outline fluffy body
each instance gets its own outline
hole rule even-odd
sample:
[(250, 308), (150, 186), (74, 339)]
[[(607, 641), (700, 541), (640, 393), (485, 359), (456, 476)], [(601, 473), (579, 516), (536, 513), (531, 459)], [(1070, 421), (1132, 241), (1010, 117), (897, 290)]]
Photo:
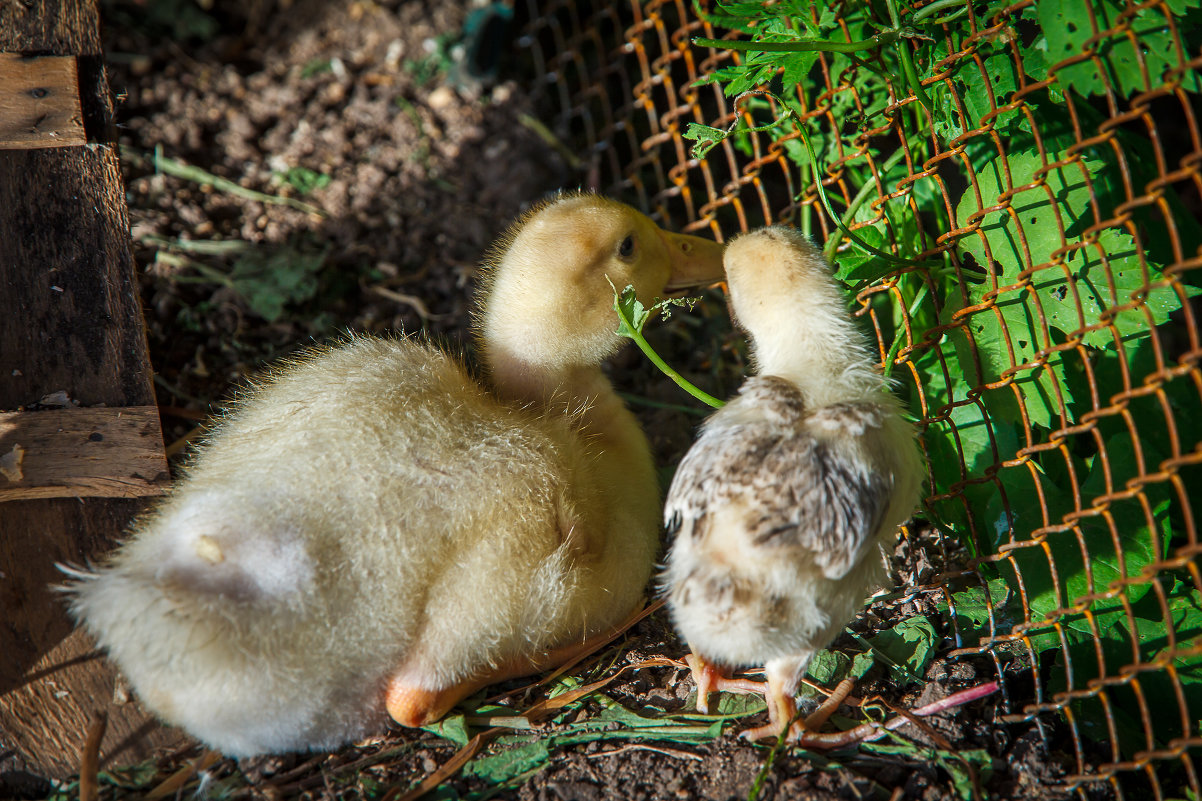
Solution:
[[(619, 347), (616, 336), (605, 342), (592, 327), (555, 329), (569, 351), (577, 339), (589, 342), (570, 356), (536, 342), (532, 351), (504, 328), (510, 318), (526, 323), (521, 308), (494, 318), (487, 314), (495, 292), (487, 297), (481, 331), (489, 380), (477, 381), (454, 357), (410, 339), (356, 338), (278, 368), (217, 427), (176, 489), (101, 569), (74, 574), (72, 608), (154, 711), (213, 747), (233, 756), (333, 747), (383, 727), (387, 711), (406, 725), (422, 725), (487, 680), (536, 671), (550, 652), (574, 646), (620, 622), (638, 604), (655, 557), (660, 506), (653, 464), (643, 432), (600, 373), (599, 362)], [(577, 291), (558, 300), (565, 311), (613, 302), (605, 274), (619, 281), (652, 269), (651, 292), (662, 291), (674, 252), (651, 253), (650, 262), (612, 258), (629, 230), (644, 228), (669, 246), (679, 244), (631, 209), (594, 196), (567, 196), (544, 207), (521, 225), (558, 223), (557, 251), (540, 263), (521, 229), (510, 233), (489, 287), (514, 280), (514, 271), (537, 270)], [(575, 249), (570, 235), (577, 212), (600, 209), (602, 220)], [(717, 272), (717, 245), (697, 240), (677, 249), (706, 251)]]
[(751, 336), (758, 375), (747, 380), (738, 396), (706, 420), (699, 438), (679, 466), (666, 500), (665, 519), (674, 539), (662, 580), (677, 628), (704, 663), (732, 666), (765, 665), (774, 733), (787, 724), (792, 695), (813, 654), (830, 643), (863, 604), (865, 596), (886, 578), (882, 551), (918, 502), (923, 470), (912, 427), (901, 418), (899, 406), (875, 370), (867, 342), (846, 313), (841, 296), (820, 254), (804, 238), (789, 229), (771, 228), (740, 237), (729, 245), (725, 259), (733, 312)]

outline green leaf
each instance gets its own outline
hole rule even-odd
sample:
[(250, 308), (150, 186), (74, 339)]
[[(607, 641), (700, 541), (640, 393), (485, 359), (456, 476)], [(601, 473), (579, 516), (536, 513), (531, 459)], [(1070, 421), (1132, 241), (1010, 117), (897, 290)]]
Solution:
[(464, 774), (479, 778), (492, 784), (501, 784), (545, 766), (556, 748), (592, 742), (615, 740), (645, 740), (681, 743), (711, 742), (721, 736), (724, 719), (735, 715), (699, 716), (707, 721), (706, 726), (674, 722), (679, 716), (670, 716), (664, 719), (650, 718), (625, 708), (603, 695), (591, 696), (604, 707), (600, 714), (565, 727), (560, 732), (536, 739), (524, 734), (497, 738), (497, 752), (478, 757), (464, 766)]
[[(872, 253), (862, 251), (856, 247), (849, 247), (835, 253), (834, 257), (835, 265), (834, 278), (848, 285), (861, 285), (870, 283), (897, 270), (896, 265)], [(876, 227), (869, 226), (855, 229), (854, 233), (862, 242), (874, 248), (880, 249), (887, 244), (883, 233)]]
[[(1051, 633), (1032, 638), (1038, 650), (1046, 651), (1045, 658), (1050, 661), (1049, 692), (1056, 693), (1086, 686), (1097, 676), (1120, 676), (1133, 662), (1152, 665), (1168, 646), (1170, 629), (1180, 649), (1195, 641), (1202, 629), (1202, 609), (1193, 583), (1163, 575), (1151, 583), (1159, 587), (1157, 592), (1148, 592), (1127, 610), (1118, 606), (1096, 616), (1093, 628), (1073, 619), (1063, 631), (1063, 640)], [(1080, 698), (1072, 701), (1073, 717), (1084, 735), (1101, 744), (1112, 740), (1108, 716), (1114, 720), (1119, 752), (1127, 758), (1148, 747), (1139, 710), (1142, 705), (1157, 715), (1158, 722), (1153, 733), (1153, 746), (1162, 747), (1173, 739), (1192, 733), (1182, 728), (1182, 702), (1187, 708), (1184, 717), (1194, 725), (1202, 715), (1202, 658), (1192, 656), (1173, 659), (1173, 674), (1163, 670), (1144, 670), (1134, 674), (1134, 682), (1104, 685), (1097, 698)], [(1132, 688), (1138, 682), (1139, 696)], [(1163, 616), (1167, 607), (1169, 620)]]
[(936, 751), (938, 762), (949, 774), (957, 792), (964, 801), (972, 801), (978, 797), (977, 785), (974, 781), (974, 767), (977, 773), (976, 780), (981, 784), (987, 781), (992, 770), (992, 758), (985, 749), (966, 749), (953, 752)]
[[(937, 637), (933, 626), (927, 617), (917, 616), (903, 620), (890, 629), (879, 632), (871, 640), (872, 645), (894, 663), (906, 666), (914, 676), (921, 677), (934, 655)], [(913, 681), (912, 676), (890, 665), (891, 678), (895, 681), (906, 683)]]
[(690, 122), (686, 130), (681, 134), (682, 138), (697, 141), (691, 150), (692, 157), (700, 159), (704, 158), (711, 149), (727, 137), (726, 131), (708, 126)]
[(858, 679), (863, 677), (872, 667), (876, 662), (871, 652), (857, 653), (853, 660), (851, 668), (849, 672), (850, 677)]
[[(1072, 271), (1070, 281), (1050, 279), (1036, 282), (1036, 290), (1040, 295), (1061, 300), (1060, 305), (1052, 305), (1049, 323), (1068, 333), (1080, 332), (1084, 326), (1098, 322), (1103, 313), (1111, 314), (1110, 323), (1115, 330), (1105, 327), (1082, 333), (1082, 342), (1100, 348), (1115, 348), (1115, 336), (1123, 343), (1148, 336), (1152, 328), (1168, 321), (1170, 313), (1182, 307), (1181, 299), (1171, 286), (1149, 287), (1150, 282), (1161, 277), (1161, 265), (1150, 264), (1146, 276), (1132, 236), (1123, 231), (1109, 228), (1102, 231), (1096, 242), (1074, 251), (1067, 262)], [(1197, 295), (1202, 289), (1181, 284), (1180, 291), (1187, 297)], [(1114, 312), (1116, 308), (1135, 303), (1133, 307)], [(1080, 302), (1081, 313), (1076, 312)]]
[[(682, 712), (667, 716), (667, 720), (698, 721), (722, 721), (746, 717), (763, 712), (767, 707), (763, 697), (757, 694), (724, 692), (716, 693), (717, 703), (713, 703), (713, 697), (711, 697), (710, 712), (706, 714), (695, 712)], [(696, 709), (696, 692), (690, 694), (686, 702), (686, 709)]]
[[(1162, 85), (1168, 70), (1178, 66), (1176, 39), (1167, 19), (1158, 6), (1144, 7), (1127, 22), (1141, 52), (1137, 56), (1131, 39), (1122, 28), (1099, 40), (1095, 38), (1100, 32), (1117, 28), (1128, 6), (1120, 0), (1090, 0), (1088, 7), (1085, 2), (1065, 3), (1054, 0), (1039, 0), (1036, 6), (1041, 30), (1046, 38), (1047, 61), (1052, 66), (1092, 49), (1095, 56), (1057, 69), (1054, 77), (1064, 86), (1084, 95), (1105, 95), (1112, 86), (1120, 97), (1128, 97)], [(1201, 85), (1196, 70), (1185, 74), (1186, 89), (1197, 92)], [(1198, 5), (1197, 0), (1181, 0), (1173, 10), (1179, 15)], [(1047, 66), (1031, 76), (1041, 80), (1047, 76)], [(1152, 86), (1146, 84), (1140, 64), (1142, 60)], [(1090, 6), (1096, 19), (1097, 32), (1090, 18)], [(1183, 20), (1177, 19), (1175, 23), (1179, 29)]]
[(230, 274), (234, 289), (243, 296), (252, 310), (269, 322), (278, 321), (287, 306), (313, 299), (318, 289), (317, 275), (325, 262), (326, 250), (308, 252), (294, 246), (288, 246), (272, 252), (250, 251), (236, 259)]
[(778, 54), (777, 64), (784, 69), (781, 74), (782, 86), (786, 92), (806, 81), (811, 70), (818, 59), (819, 54), (815, 52), (805, 52), (801, 53), (786, 53)]
[(319, 173), (304, 167), (294, 167), (282, 172), (277, 172), (276, 176), (284, 182), (290, 185), (302, 195), (306, 195), (316, 190), (323, 188), (331, 182), (331, 176)]
[[(778, 43), (823, 42), (828, 32), (837, 30), (838, 17), (831, 8), (823, 8), (818, 22), (814, 23), (810, 16), (810, 4), (786, 2), (769, 5), (751, 4), (718, 5), (711, 13), (700, 11), (702, 17), (716, 26), (740, 31), (752, 42)], [(809, 74), (819, 57), (818, 51), (788, 52), (767, 52), (748, 49), (739, 54), (740, 63), (719, 69), (695, 82), (694, 87), (716, 82), (724, 84), (723, 89), (726, 96), (733, 97), (754, 88), (767, 86), (779, 75), (786, 92), (807, 83)], [(834, 39), (843, 40), (840, 33)]]
[(645, 324), (650, 315), (638, 298), (633, 285), (628, 285), (616, 296), (616, 307), (619, 314), (619, 326), (617, 333), (622, 336), (633, 339), (642, 331)]
[[(1009, 610), (1004, 608), (1013, 595), (1004, 578), (991, 579), (985, 586), (974, 586), (952, 593), (950, 606), (946, 600), (938, 602), (937, 608), (946, 615), (950, 616), (957, 639), (956, 648), (976, 646), (983, 636), (1009, 633), (1013, 621), (1009, 619)], [(982, 637), (973, 636), (978, 631)]]
[(891, 734), (890, 742), (872, 742), (861, 744), (860, 749), (868, 753), (889, 756), (904, 756), (919, 762), (935, 762), (948, 773), (957, 792), (964, 801), (970, 801), (977, 797), (973, 781), (973, 770), (976, 770), (978, 781), (982, 784), (987, 781), (992, 770), (992, 758), (985, 749), (968, 749), (952, 752), (926, 747)]
[(981, 476), (1014, 457), (1019, 446), (1017, 428), (997, 412), (1013, 401), (1011, 397), (996, 391), (987, 392), (974, 402), (969, 399), (970, 386), (961, 373), (963, 364), (974, 365), (959, 359), (972, 358), (944, 345), (924, 353), (916, 362), (927, 404), (927, 409), (912, 408), (916, 416), (929, 418), (922, 438), (927, 450), (928, 462), (934, 478), (934, 494), (947, 494), (958, 484), (962, 484), (961, 495), (937, 502), (932, 510), (940, 522), (957, 530), (970, 548), (992, 550), (993, 541), (979, 543), (969, 540), (969, 513), (979, 515), (994, 493), (992, 483), (965, 484), (969, 479)]
[(463, 747), (470, 741), (471, 737), (464, 714), (454, 714), (446, 717), (436, 723), (421, 727), (425, 731), (452, 742), (459, 747)]
[(331, 72), (333, 68), (332, 62), (328, 59), (316, 59), (309, 62), (302, 67), (300, 75), (302, 79), (325, 73)]
[[(998, 383), (1008, 376), (1019, 394), (1031, 424), (1046, 429), (1058, 427), (1062, 418), (1070, 424), (1074, 419), (1071, 414), (1073, 396), (1064, 375), (1069, 366), (1063, 350), (1050, 350), (1062, 341), (1044, 330), (1030, 304), (1028, 290), (1022, 289), (1002, 296), (995, 308), (982, 310), (966, 318), (967, 330), (955, 329), (947, 334), (954, 347), (960, 364), (974, 385)], [(994, 419), (1022, 426), (1024, 421), (1010, 389), (992, 390), (985, 406)], [(1036, 351), (1047, 351), (1040, 364), (1036, 358)]]
[(476, 777), (494, 784), (500, 784), (528, 771), (543, 766), (550, 759), (552, 738), (535, 740), (524, 745), (479, 757), (467, 763), (463, 769), (463, 775)]
[[(994, 273), (995, 280), (970, 287), (970, 303), (979, 304), (993, 300), (995, 305), (964, 318), (969, 331), (953, 330), (948, 334), (970, 376), (980, 368), (975, 383), (998, 383), (1009, 370), (1032, 423), (1049, 429), (1062, 416), (1070, 423), (1075, 420), (1072, 389), (1065, 372), (1080, 368), (1069, 360), (1071, 352), (1055, 348), (1073, 337), (1101, 349), (1150, 335), (1152, 328), (1167, 321), (1171, 312), (1181, 307), (1181, 297), (1197, 294), (1195, 287), (1149, 286), (1161, 278), (1162, 266), (1152, 263), (1143, 264), (1130, 235), (1119, 229), (1104, 229), (1093, 242), (1066, 241), (1060, 232), (1086, 222), (1091, 195), (1085, 176), (1092, 175), (1097, 163), (1089, 160), (1041, 172), (1043, 161), (1035, 154), (1019, 153), (1004, 161), (987, 162), (977, 173), (980, 201), (974, 192), (966, 192), (957, 208), (957, 218), (963, 225), (977, 210), (995, 205), (1003, 192), (1034, 183), (1042, 173), (1045, 186), (1026, 189), (1013, 196), (1010, 209), (988, 213), (979, 230), (958, 242), (961, 250)], [(1108, 315), (1110, 326), (1097, 327), (1102, 315)], [(1016, 410), (1003, 416), (1018, 423)]]
[(554, 733), (534, 739), (525, 734), (501, 737), (497, 741), (498, 751), (478, 757), (465, 766), (464, 773), (495, 785), (504, 783), (544, 767), (558, 747), (601, 741), (633, 739), (682, 743), (693, 743), (711, 741), (721, 736), (723, 720), (734, 715), (704, 717), (707, 725), (694, 725), (674, 722), (677, 716), (661, 719), (649, 718), (619, 705), (602, 694), (594, 698), (605, 707), (601, 713), (558, 730)]
[(845, 678), (859, 679), (863, 677), (874, 663), (871, 653), (858, 653), (853, 658), (840, 651), (823, 650), (816, 653), (807, 670), (807, 675), (814, 683), (827, 688), (832, 688)]
[(673, 298), (658, 300), (648, 309), (639, 301), (633, 286), (628, 285), (620, 292), (609, 282), (614, 292), (614, 309), (619, 319), (618, 335), (632, 339), (657, 368), (693, 397), (714, 408), (722, 407), (723, 402), (696, 387), (668, 365), (653, 349), (642, 334), (642, 330), (652, 312), (659, 311), (664, 319), (668, 317), (673, 306), (681, 306), (692, 308), (696, 298)]
[[(1011, 96), (1018, 87), (1017, 68), (1013, 57), (1008, 49), (1002, 49), (985, 58), (980, 67), (973, 59), (966, 59), (957, 75), (964, 83), (964, 90), (961, 94), (970, 126), (976, 128), (984, 124), (983, 118), (995, 110), (1008, 104)], [(1000, 129), (1004, 129), (1021, 115), (1019, 109), (1010, 109), (991, 118), (991, 123)], [(992, 105), (989, 99), (992, 91)]]
[[(1034, 622), (1046, 616), (1090, 639), (1098, 637), (1095, 630), (1112, 632), (1115, 638), (1127, 637), (1113, 626), (1127, 617), (1126, 607), (1146, 597), (1151, 583), (1129, 583), (1129, 579), (1141, 575), (1150, 564), (1163, 558), (1170, 535), (1169, 520), (1170, 498), (1164, 485), (1144, 484), (1141, 497), (1112, 500), (1103, 511), (1079, 516), (1070, 496), (1043, 476), (1036, 487), (1029, 468), (1017, 467), (1000, 473), (1011, 513), (1007, 516), (999, 497), (986, 512), (987, 517), (999, 516), (999, 529), (1008, 522), (1015, 542), (1032, 541), (1035, 529), (1058, 525), (1070, 511), (1077, 518), (1076, 527), (1046, 532), (1042, 544), (1010, 549), (1008, 561), (1000, 563), (1012, 587), (1022, 587)], [(1108, 461), (1095, 457), (1092, 469), (1080, 489), (1082, 511), (1092, 510), (1096, 498), (1107, 492), (1106, 469), (1109, 465), (1112, 489), (1123, 488), (1128, 477), (1135, 477), (1139, 471), (1129, 433), (1122, 433), (1104, 443)], [(1061, 636), (1052, 629), (1032, 637), (1037, 650), (1059, 646)], [(1142, 444), (1144, 456), (1151, 464), (1159, 464), (1159, 458), (1147, 443)], [(1042, 515), (1040, 498), (1049, 508), (1046, 521)], [(1149, 527), (1145, 504), (1151, 512), (1153, 526)], [(1069, 611), (1083, 604), (1085, 611)]]
[(735, 97), (747, 91), (770, 84), (777, 73), (776, 61), (779, 57), (778, 53), (753, 52), (744, 55), (744, 60), (740, 71), (732, 76), (723, 87), (724, 94), (728, 97)]
[(767, 705), (762, 696), (754, 694), (720, 693), (717, 704), (712, 707), (711, 715), (716, 715), (724, 719), (740, 718), (760, 713), (767, 709)]
[(645, 716), (627, 708), (605, 695), (598, 694), (592, 697), (604, 708), (597, 714), (592, 716), (586, 723), (589, 727), (608, 727), (612, 724), (617, 724), (626, 728), (637, 728), (660, 727), (664, 726), (666, 721), (662, 718), (654, 718)]
[(130, 765), (109, 768), (100, 772), (97, 777), (100, 782), (128, 789), (134, 789), (149, 790), (161, 770), (154, 759)]
[(824, 686), (837, 681), (837, 676), (841, 673), (845, 673), (850, 663), (850, 659), (840, 652), (823, 650), (815, 654), (807, 669), (807, 675), (815, 682)]

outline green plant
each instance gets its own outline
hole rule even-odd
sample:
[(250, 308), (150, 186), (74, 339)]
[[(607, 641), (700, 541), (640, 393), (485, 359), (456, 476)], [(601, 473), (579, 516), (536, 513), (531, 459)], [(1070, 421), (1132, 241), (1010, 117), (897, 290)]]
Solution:
[(402, 65), (403, 69), (412, 75), (414, 82), (419, 86), (425, 86), (441, 76), (449, 74), (455, 67), (455, 58), (451, 51), (460, 38), (458, 34), (444, 33), (429, 40), (427, 53), (415, 59), (406, 59)]
[(239, 197), (272, 205), (284, 205), (320, 217), (326, 216), (326, 212), (318, 208), (295, 199), (256, 191), (242, 186), (234, 181), (214, 175), (200, 168), (166, 156), (162, 152), (161, 147), (156, 147), (153, 156), (140, 152), (133, 148), (122, 148), (122, 158), (130, 163), (140, 167), (152, 167), (155, 171), (215, 189)]
[[(1202, 244), (1202, 227), (1164, 176), (1162, 145), (1134, 126), (1115, 125), (1115, 104), (1161, 86), (1199, 98), (1202, 73), (1181, 66), (1202, 27), (1198, 0), (1134, 7), (1118, 0), (1071, 4), (1038, 2), (1011, 12), (1009, 3), (937, 0), (914, 10), (892, 0), (865, 3), (789, 0), (769, 4), (720, 0), (697, 13), (714, 29), (736, 32), (738, 38), (699, 38), (694, 44), (736, 51), (731, 63), (697, 82), (718, 83), (735, 104), (735, 122), (723, 129), (692, 123), (684, 134), (701, 160), (719, 145), (758, 159), (766, 136), (798, 172), (797, 225), (808, 234), (832, 230), (823, 248), (862, 312), (873, 314), (882, 341), (884, 373), (897, 377), (921, 426), (932, 479), (928, 517), (935, 526), (960, 540), (989, 584), (956, 592), (948, 609), (960, 630), (985, 626), (993, 637), (1024, 631), (1043, 665), (1053, 665), (1053, 690), (1071, 689), (1131, 662), (1164, 664), (1171, 646), (1168, 628), (1192, 625), (1197, 600), (1157, 568), (1171, 557), (1185, 521), (1198, 518), (1187, 493), (1150, 476), (1202, 440), (1198, 387), (1185, 375), (1190, 363), (1165, 364), (1165, 337), (1189, 338), (1180, 315), (1202, 281), (1189, 258)], [(1173, 671), (1195, 717), (1202, 715), (1202, 677), (1197, 658), (1178, 658)], [(1100, 730), (1104, 717), (1090, 698), (1074, 704), (1083, 725)], [(1146, 673), (1140, 682), (1149, 694), (1167, 693), (1172, 683)], [(1158, 743), (1185, 734), (1169, 725)], [(1197, 483), (1197, 472), (1184, 466), (1180, 478)], [(1111, 706), (1132, 689), (1118, 683)], [(1158, 202), (1129, 202), (1145, 191)], [(941, 176), (921, 165), (941, 164)]]
[(672, 306), (682, 306), (689, 309), (695, 304), (695, 299), (668, 299), (658, 300), (649, 308), (645, 308), (638, 299), (633, 286), (628, 284), (620, 293), (611, 283), (615, 298), (614, 308), (619, 318), (618, 334), (632, 340), (656, 366), (679, 386), (694, 397), (713, 408), (721, 407), (723, 402), (693, 385), (681, 376), (664, 361), (649, 345), (642, 333), (644, 326), (656, 311), (661, 315), (661, 319), (668, 319)]
[[(153, 235), (147, 235), (140, 238), (143, 243), (156, 248), (155, 263), (170, 268), (172, 280), (181, 283), (212, 284), (226, 287), (236, 293), (252, 311), (268, 322), (279, 321), (287, 309), (310, 300), (318, 293), (319, 275), (324, 265), (328, 249), (317, 249), (301, 241), (291, 241), (274, 248), (258, 248), (248, 243), (234, 240), (212, 241), (169, 240)], [(213, 256), (233, 256), (229, 267), (218, 267), (190, 257), (185, 253)]]
[(331, 60), (318, 58), (307, 63), (301, 68), (300, 74), (302, 78), (308, 78), (332, 72), (333, 66)]
[(329, 175), (317, 172), (304, 167), (292, 167), (285, 171), (274, 173), (277, 179), (291, 186), (302, 195), (307, 195), (328, 185), (332, 179)]

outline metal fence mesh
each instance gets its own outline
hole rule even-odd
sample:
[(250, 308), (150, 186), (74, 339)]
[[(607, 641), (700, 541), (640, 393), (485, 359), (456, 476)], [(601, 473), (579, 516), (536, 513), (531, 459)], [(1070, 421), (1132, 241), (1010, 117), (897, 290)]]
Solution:
[[(939, 100), (935, 115), (921, 115), (916, 94), (897, 92), (884, 103), (857, 90), (865, 70), (890, 68), (869, 51), (857, 66), (820, 52), (803, 85), (782, 88), (818, 147), (821, 183), (856, 232), (876, 232), (878, 247), (941, 266), (896, 268), (870, 281), (857, 295), (858, 311), (877, 334), (881, 356), (918, 419), (930, 468), (926, 509), (948, 550), (942, 575), (920, 588), (940, 594), (959, 657), (986, 655), (1003, 681), (1008, 720), (1042, 720), (1068, 729), (1073, 755), (1066, 784), (1083, 792), (1106, 782), (1120, 797), (1172, 797), (1201, 792), (1196, 760), (1202, 741), (1202, 618), (1195, 491), (1202, 486), (1202, 352), (1193, 287), (1201, 283), (1202, 141), (1198, 128), (1200, 48), (1184, 36), (1199, 22), (1190, 3), (1095, 1), (1063, 15), (1029, 2), (968, 4), (959, 24), (938, 26), (922, 85)], [(692, 44), (694, 36), (739, 38), (707, 21), (709, 5), (667, 0), (598, 7), (570, 0), (530, 0), (521, 43), (534, 62), (556, 135), (576, 146), (585, 180), (687, 230), (708, 229), (720, 237), (778, 220), (802, 227), (820, 243), (842, 235), (822, 209), (797, 122), (729, 137), (699, 160), (681, 135), (690, 122), (724, 128), (739, 118), (760, 124), (781, 114), (777, 97), (754, 96), (736, 106), (717, 86), (694, 83), (743, 56)], [(1043, 65), (1022, 64), (1036, 33), (1047, 38)]]

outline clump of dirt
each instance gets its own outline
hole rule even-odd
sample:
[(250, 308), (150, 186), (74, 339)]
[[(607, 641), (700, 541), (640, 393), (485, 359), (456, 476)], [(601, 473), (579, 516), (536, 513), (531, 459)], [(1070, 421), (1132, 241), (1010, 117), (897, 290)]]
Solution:
[[(250, 0), (241, 4), (195, 0), (108, 0), (103, 3), (112, 85), (122, 99), (118, 110), (132, 229), (165, 433), (174, 455), (244, 379), (275, 358), (346, 331), (421, 333), (471, 355), (469, 316), (477, 267), (491, 240), (525, 207), (551, 190), (581, 185), (549, 137), (522, 79), (480, 54), (512, 51), (503, 7), (480, 3)], [(911, 749), (829, 756), (747, 745), (732, 733), (759, 720), (746, 719), (720, 737), (687, 742), (595, 741), (554, 746), (541, 768), (497, 786), (478, 776), (455, 775), (434, 796), (564, 799), (896, 798), (958, 798), (1004, 787), (1008, 798), (1059, 798), (1052, 782), (1064, 775), (1061, 759), (1030, 724), (1000, 725), (998, 698), (990, 698), (898, 732)], [(399, 730), (334, 753), (219, 762), (206, 768), (206, 781), (239, 797), (373, 798), (420, 781), (450, 759), (457, 747), (427, 732)], [(687, 652), (661, 612), (642, 622), (581, 673), (583, 681), (638, 664), (604, 689), (611, 702), (649, 718), (692, 711), (688, 672), (669, 663)], [(734, 392), (746, 361), (720, 299), (694, 309), (686, 332), (660, 325), (649, 332), (654, 345), (689, 377), (719, 396)], [(687, 448), (700, 415), (680, 411), (688, 401), (632, 348), (610, 365), (616, 384), (636, 402), (660, 464), (673, 465)], [(899, 688), (871, 673), (857, 692), (913, 707), (988, 678), (993, 667), (938, 659), (928, 669), (926, 687)], [(948, 557), (930, 536), (916, 535), (899, 544), (897, 577), (912, 587), (927, 583)], [(877, 609), (855, 624), (859, 632), (888, 626), (883, 614), (936, 614), (932, 598), (919, 593)], [(958, 773), (921, 756), (927, 747), (986, 753)], [(156, 768), (163, 777), (200, 752), (187, 751), (165, 758)], [(477, 36), (503, 37), (482, 48)]]

